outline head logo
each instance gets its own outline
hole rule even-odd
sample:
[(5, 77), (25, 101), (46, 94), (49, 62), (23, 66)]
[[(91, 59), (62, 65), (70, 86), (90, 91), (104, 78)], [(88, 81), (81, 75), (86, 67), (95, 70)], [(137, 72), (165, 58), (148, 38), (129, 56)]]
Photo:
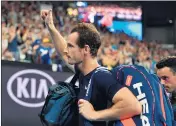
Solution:
[[(16, 73), (11, 76), (7, 83), (7, 91), (10, 97), (17, 103), (23, 106), (28, 107), (40, 107), (45, 103), (43, 102), (45, 101), (40, 101), (43, 96), (43, 100), (46, 96), (48, 92), (48, 84), (51, 85), (56, 83), (52, 77), (46, 73), (42, 71), (33, 69), (28, 69), (26, 70), (22, 70)], [(29, 100), (29, 99), (36, 102), (37, 100), (37, 103), (27, 101)], [(15, 87), (16, 85), (16, 89)], [(17, 90), (14, 90), (15, 89)]]

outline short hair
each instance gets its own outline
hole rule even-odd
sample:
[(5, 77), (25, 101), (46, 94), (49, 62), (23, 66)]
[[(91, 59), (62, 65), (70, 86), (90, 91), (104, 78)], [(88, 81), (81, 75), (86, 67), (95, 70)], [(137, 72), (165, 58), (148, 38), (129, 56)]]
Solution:
[(96, 57), (97, 55), (98, 50), (101, 44), (100, 35), (99, 33), (93, 24), (89, 23), (78, 23), (71, 31), (71, 33), (76, 32), (80, 35), (79, 36), (77, 42), (77, 43), (80, 48), (84, 48), (85, 45), (88, 45), (90, 48), (90, 52), (92, 56), (92, 57)]
[(169, 56), (167, 57), (166, 57), (159, 61), (156, 65), (157, 69), (161, 69), (165, 67), (169, 67), (175, 74), (176, 72), (176, 56)]

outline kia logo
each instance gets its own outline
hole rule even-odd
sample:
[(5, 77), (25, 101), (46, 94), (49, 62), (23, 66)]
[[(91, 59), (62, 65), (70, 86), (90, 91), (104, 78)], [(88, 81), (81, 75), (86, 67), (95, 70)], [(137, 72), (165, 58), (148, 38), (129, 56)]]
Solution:
[(25, 69), (27, 70), (23, 70), (16, 73), (11, 76), (7, 83), (7, 91), (10, 97), (17, 103), (23, 106), (28, 107), (40, 107), (44, 104), (44, 100), (48, 93), (48, 86), (51, 86), (52, 84), (56, 84), (56, 83), (52, 77), (46, 73), (42, 71), (33, 69)]

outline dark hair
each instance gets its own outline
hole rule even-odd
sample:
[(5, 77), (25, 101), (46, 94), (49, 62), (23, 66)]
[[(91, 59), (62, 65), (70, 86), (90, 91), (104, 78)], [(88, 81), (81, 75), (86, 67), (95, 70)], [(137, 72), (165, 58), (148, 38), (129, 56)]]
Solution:
[(165, 67), (169, 67), (175, 74), (176, 72), (176, 56), (169, 56), (165, 58), (160, 61), (156, 64), (157, 69), (160, 69)]
[(79, 34), (79, 39), (78, 37), (77, 43), (80, 48), (84, 48), (85, 45), (88, 45), (90, 48), (90, 52), (92, 56), (92, 57), (96, 57), (97, 55), (98, 50), (101, 44), (100, 35), (99, 33), (93, 24), (89, 23), (79, 23), (72, 29), (71, 33), (76, 32)]

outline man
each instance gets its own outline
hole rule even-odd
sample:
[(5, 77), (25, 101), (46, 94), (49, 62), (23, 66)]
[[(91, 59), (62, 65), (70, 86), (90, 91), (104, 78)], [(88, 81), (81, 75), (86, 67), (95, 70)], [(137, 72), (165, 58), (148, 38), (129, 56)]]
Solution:
[[(78, 105), (79, 103), (79, 112), (82, 116), (80, 116), (79, 121), (79, 126), (84, 126), (84, 121), (83, 116), (90, 121), (93, 126), (107, 126), (105, 121), (122, 119), (131, 117), (140, 114), (142, 109), (140, 104), (133, 94), (129, 90), (129, 89), (117, 83), (117, 81), (112, 77), (111, 72), (107, 71), (100, 71), (94, 74), (94, 79), (91, 80), (94, 81), (90, 103), (84, 99), (85, 95), (91, 76), (96, 70), (99, 66), (97, 59), (97, 52), (101, 44), (100, 37), (99, 33), (93, 25), (85, 23), (80, 23), (73, 28), (70, 35), (68, 37), (67, 43), (61, 35), (56, 29), (53, 23), (52, 10), (43, 10), (41, 13), (41, 17), (43, 18), (53, 40), (56, 49), (62, 57), (66, 64), (67, 64), (73, 71), (75, 67), (75, 71), (80, 70), (81, 72), (79, 79), (79, 86), (80, 90), (78, 96), (79, 100)], [(113, 103), (112, 107), (107, 109), (107, 103), (109, 99)], [(75, 65), (74, 67), (70, 65)]]
[(176, 121), (176, 97), (175, 99), (176, 95), (175, 97), (176, 91), (175, 93), (176, 89), (176, 56), (169, 56), (165, 58), (160, 61), (156, 64), (157, 70), (157, 74), (160, 79), (162, 84), (164, 84), (165, 88), (168, 93), (171, 93), (171, 97), (170, 97), (174, 112), (175, 119)]
[(165, 58), (160, 61), (156, 64), (157, 70), (157, 74), (161, 80), (161, 83), (164, 84), (166, 91), (170, 93), (176, 90), (176, 56), (169, 56)]

